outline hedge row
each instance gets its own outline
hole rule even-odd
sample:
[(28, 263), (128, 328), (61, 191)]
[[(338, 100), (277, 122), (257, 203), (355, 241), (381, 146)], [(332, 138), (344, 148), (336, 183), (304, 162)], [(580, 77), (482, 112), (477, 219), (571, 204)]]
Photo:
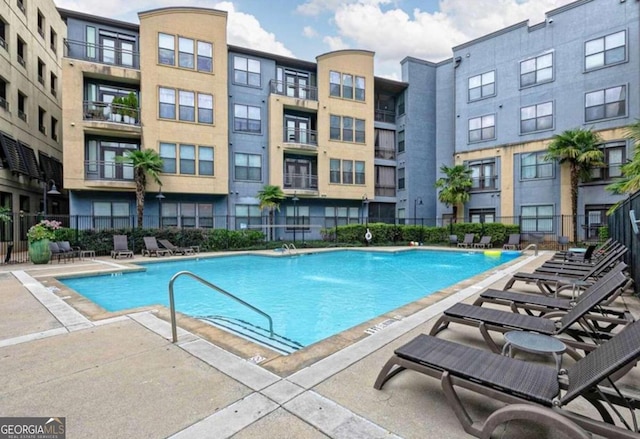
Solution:
[(513, 233), (519, 233), (519, 225), (506, 225), (498, 223), (458, 223), (445, 227), (425, 227), (417, 225), (397, 225), (382, 223), (370, 223), (366, 225), (358, 224), (346, 225), (335, 228), (323, 229), (321, 232), (324, 240), (340, 243), (366, 243), (365, 236), (368, 229), (372, 236), (371, 245), (387, 245), (391, 243), (418, 242), (429, 245), (436, 245), (449, 244), (449, 235), (457, 235), (458, 241), (462, 241), (466, 233), (475, 233), (475, 241), (479, 241), (482, 236), (492, 236), (492, 246), (501, 246), (508, 240), (508, 236)]

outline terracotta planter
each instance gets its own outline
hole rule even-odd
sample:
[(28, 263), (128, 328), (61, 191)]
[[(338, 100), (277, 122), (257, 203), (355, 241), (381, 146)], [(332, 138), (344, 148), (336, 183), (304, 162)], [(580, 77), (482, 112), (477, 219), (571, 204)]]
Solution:
[(30, 242), (29, 245), (28, 252), (31, 262), (35, 264), (45, 264), (49, 263), (51, 256), (51, 251), (49, 247), (49, 239), (43, 239), (38, 241)]

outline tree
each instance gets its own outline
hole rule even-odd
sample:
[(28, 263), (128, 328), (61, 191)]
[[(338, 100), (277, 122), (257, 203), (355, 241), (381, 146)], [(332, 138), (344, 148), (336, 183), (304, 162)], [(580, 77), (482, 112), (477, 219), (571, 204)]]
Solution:
[[(640, 190), (640, 119), (636, 123), (630, 126), (625, 133), (627, 138), (633, 141), (634, 145), (634, 154), (632, 159), (620, 167), (623, 176), (615, 182), (608, 186), (607, 189), (613, 193), (618, 194), (632, 194)], [(610, 211), (614, 210), (619, 206), (618, 202)]]
[(469, 190), (473, 184), (471, 176), (472, 170), (463, 165), (456, 165), (449, 167), (442, 165), (440, 170), (445, 176), (437, 180), (435, 184), (436, 188), (441, 189), (438, 195), (438, 199), (448, 207), (453, 205), (453, 221), (455, 222), (457, 218), (457, 205), (467, 203), (470, 198)]
[(151, 177), (152, 180), (159, 185), (162, 185), (159, 176), (163, 166), (163, 161), (157, 152), (151, 149), (135, 150), (129, 151), (119, 159), (120, 162), (132, 165), (134, 173), (134, 178), (136, 189), (137, 228), (143, 227), (144, 205), (144, 200), (146, 191), (147, 177)]
[(603, 160), (604, 155), (599, 146), (602, 142), (601, 136), (590, 129), (579, 129), (567, 130), (554, 136), (548, 146), (547, 153), (544, 160), (556, 160), (561, 164), (568, 164), (570, 172), (571, 205), (573, 233), (573, 242), (577, 242), (578, 228), (577, 212), (579, 183), (589, 181), (593, 168), (604, 166)]
[[(280, 203), (287, 198), (286, 196), (280, 187), (276, 185), (265, 185), (258, 193), (259, 205), (260, 209), (269, 209), (269, 226), (273, 225), (273, 219), (274, 209), (279, 211)], [(269, 227), (269, 235), (270, 240), (273, 240), (273, 228)]]

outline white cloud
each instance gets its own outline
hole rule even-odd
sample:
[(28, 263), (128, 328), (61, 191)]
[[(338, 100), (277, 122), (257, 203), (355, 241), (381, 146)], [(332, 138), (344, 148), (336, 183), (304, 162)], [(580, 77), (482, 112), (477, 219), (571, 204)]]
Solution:
[(323, 42), (329, 47), (329, 51), (333, 51), (347, 49), (349, 48), (349, 44), (348, 46), (340, 37), (338, 37), (327, 36), (323, 38)]
[(318, 36), (318, 33), (313, 27), (309, 26), (305, 26), (303, 29), (303, 35), (308, 38), (313, 38)]
[[(440, 0), (440, 11), (433, 13), (424, 12), (419, 9), (414, 9), (411, 15), (401, 9), (394, 7), (383, 10), (380, 5), (390, 3), (383, 0), (361, 0), (344, 3), (335, 9), (333, 19), (338, 35), (323, 37), (330, 49), (339, 44), (341, 48), (350, 47), (371, 50), (376, 53), (376, 74), (382, 76), (398, 76), (394, 71), (399, 71), (399, 63), (406, 55), (433, 61), (437, 61), (451, 57), (451, 48), (462, 43), (522, 21), (530, 19), (530, 25), (543, 21), (545, 12), (568, 3), (573, 0)], [(320, 0), (310, 0), (306, 5), (321, 3)]]

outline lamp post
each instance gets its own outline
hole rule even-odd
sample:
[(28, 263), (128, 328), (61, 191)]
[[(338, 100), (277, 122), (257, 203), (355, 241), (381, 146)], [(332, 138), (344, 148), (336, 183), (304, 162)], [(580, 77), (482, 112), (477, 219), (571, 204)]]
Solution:
[(369, 203), (368, 197), (365, 195), (363, 195), (362, 200), (362, 210), (363, 220), (365, 221), (365, 225), (368, 226), (368, 211), (367, 207)]
[(61, 194), (57, 189), (54, 179), (49, 179), (44, 182), (43, 195), (43, 219), (46, 219), (47, 213), (47, 194), (52, 195), (59, 195)]
[(159, 228), (162, 229), (162, 215), (161, 217), (162, 211), (162, 201), (166, 198), (162, 193), (162, 189), (160, 186), (159, 193), (154, 197), (158, 200)]
[[(418, 197), (414, 199), (414, 225), (417, 225), (417, 206), (419, 205), (423, 205), (423, 201), (422, 201), (421, 197)], [(422, 243), (423, 237), (423, 219), (421, 216), (421, 226), (420, 233), (419, 242)]]

